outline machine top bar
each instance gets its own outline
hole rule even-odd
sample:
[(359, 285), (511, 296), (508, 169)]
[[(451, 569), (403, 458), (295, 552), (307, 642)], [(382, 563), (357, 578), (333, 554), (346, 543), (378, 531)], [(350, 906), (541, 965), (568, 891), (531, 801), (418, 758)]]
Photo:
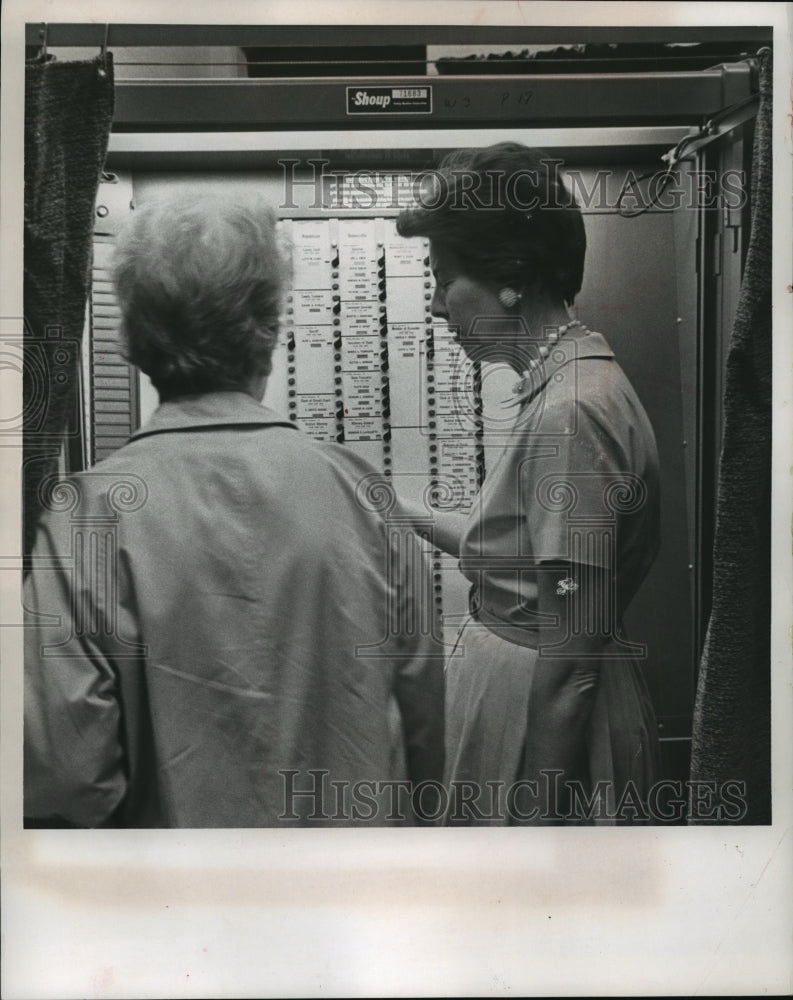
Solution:
[[(770, 43), (774, 37), (772, 26), (682, 26), (524, 25), (386, 25), (319, 24), (315, 25), (143, 24), (110, 23), (107, 45), (123, 47), (148, 46), (343, 46), (503, 44), (514, 46), (540, 44), (702, 42), (725, 42)], [(47, 28), (47, 48), (60, 47), (102, 46), (105, 41), (105, 23), (48, 23)], [(27, 23), (26, 45), (40, 45), (42, 23)]]

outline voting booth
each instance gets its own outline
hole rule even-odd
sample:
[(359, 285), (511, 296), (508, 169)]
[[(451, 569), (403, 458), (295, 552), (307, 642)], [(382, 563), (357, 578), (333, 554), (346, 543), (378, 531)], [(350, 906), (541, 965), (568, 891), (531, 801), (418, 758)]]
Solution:
[[(403, 495), (441, 509), (467, 510), (507, 437), (517, 411), (510, 404), (516, 374), (502, 365), (470, 364), (445, 326), (431, 315), (433, 284), (427, 240), (399, 237), (394, 220), (415, 201), (423, 178), (449, 150), (512, 140), (543, 149), (557, 159), (583, 210), (588, 242), (584, 283), (573, 313), (605, 336), (650, 416), (660, 450), (663, 546), (625, 621), (631, 640), (645, 647), (648, 678), (658, 716), (666, 776), (686, 778), (697, 665), (707, 619), (724, 358), (746, 247), (755, 65), (734, 51), (738, 30), (721, 29), (729, 58), (703, 66), (682, 60), (639, 64), (630, 71), (565, 65), (552, 67), (458, 64), (416, 69), (415, 49), (452, 39), (454, 28), (344, 28), (344, 39), (332, 30), (295, 26), (276, 29), (182, 26), (145, 36), (145, 26), (131, 26), (119, 45), (234, 45), (265, 58), (269, 74), (207, 79), (118, 78), (114, 127), (96, 209), (91, 317), (84, 346), (83, 457), (88, 466), (114, 452), (157, 406), (155, 390), (124, 361), (117, 339), (118, 312), (108, 270), (116, 233), (134, 207), (189, 189), (199, 197), (214, 190), (261, 197), (275, 208), (293, 275), (264, 402), (320, 441), (341, 443), (366, 458)], [(428, 597), (439, 636), (449, 645), (467, 610), (467, 584), (452, 558), (432, 549), (433, 593)], [(296, 47), (359, 46), (370, 54), (365, 69), (331, 59), (314, 77), (308, 65), (289, 79), (288, 58), (274, 60), (279, 44), (284, 54)], [(379, 72), (374, 63), (387, 46), (396, 47)], [(89, 44), (82, 36), (64, 34), (61, 45)], [(479, 40), (506, 42), (491, 28)], [(510, 45), (520, 45), (520, 32), (510, 27)], [(544, 39), (527, 27), (526, 44)]]

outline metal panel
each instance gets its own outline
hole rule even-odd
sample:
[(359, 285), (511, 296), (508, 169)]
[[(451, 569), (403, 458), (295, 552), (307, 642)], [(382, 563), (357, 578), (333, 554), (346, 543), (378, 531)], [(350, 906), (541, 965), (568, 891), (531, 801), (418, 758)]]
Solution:
[[(371, 128), (364, 132), (326, 131), (321, 134), (321, 147), (315, 132), (257, 131), (228, 132), (115, 132), (110, 136), (107, 164), (110, 169), (145, 170), (177, 169), (190, 171), (233, 170), (278, 168), (282, 160), (299, 160), (303, 171), (314, 171), (310, 161), (333, 161), (336, 166), (371, 166), (381, 170), (391, 169), (422, 168), (438, 161), (448, 150), (473, 145), (486, 145), (504, 141), (519, 141), (529, 146), (562, 151), (566, 162), (613, 162), (620, 148), (642, 149), (641, 155), (649, 159), (667, 151), (693, 130), (687, 126), (634, 127), (536, 128), (503, 127), (483, 129), (447, 128), (429, 131), (402, 128), (398, 132)], [(301, 204), (301, 213), (310, 208), (307, 204)]]
[[(530, 75), (467, 78), (447, 76), (397, 78), (392, 81), (402, 87), (433, 86), (432, 112), (423, 116), (389, 112), (386, 127), (433, 127), (441, 123), (492, 126), (494, 122), (509, 122), (526, 127), (550, 122), (560, 126), (597, 122), (598, 126), (618, 124), (680, 124), (697, 122), (750, 93), (751, 68), (745, 63), (698, 72), (613, 74)], [(382, 87), (389, 77), (336, 81), (243, 79), (211, 80), (130, 80), (117, 82), (114, 130), (201, 129), (236, 130), (250, 128), (309, 127), (313, 130), (338, 127), (361, 129), (386, 122), (384, 117), (347, 114), (347, 87)]]
[[(603, 333), (642, 401), (655, 430), (661, 467), (662, 546), (654, 565), (625, 617), (631, 639), (648, 645), (647, 673), (664, 739), (689, 736), (697, 652), (692, 625), (692, 596), (694, 581), (689, 555), (694, 522), (689, 502), (695, 488), (688, 478), (694, 470), (686, 462), (686, 422), (697, 383), (682, 372), (677, 319), (684, 314), (677, 281), (677, 271), (695, 272), (696, 229), (683, 224), (675, 227), (674, 216), (680, 214), (686, 222), (694, 212), (684, 200), (675, 212), (650, 211), (634, 218), (622, 218), (613, 207), (615, 198), (607, 196), (607, 210), (586, 213), (587, 257), (584, 286), (576, 302), (577, 313), (587, 325)], [(606, 194), (623, 186), (625, 168), (610, 170)], [(683, 324), (691, 337), (696, 335), (695, 315), (686, 315)], [(635, 162), (631, 167), (638, 176), (649, 167)], [(694, 304), (688, 297), (685, 302), (690, 310)]]

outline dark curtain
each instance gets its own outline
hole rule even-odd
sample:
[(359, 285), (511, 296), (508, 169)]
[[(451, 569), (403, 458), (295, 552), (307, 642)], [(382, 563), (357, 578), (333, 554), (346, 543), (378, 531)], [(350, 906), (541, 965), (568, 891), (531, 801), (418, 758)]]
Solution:
[[(691, 779), (717, 783), (717, 804), (725, 782), (745, 782), (746, 813), (741, 822), (756, 824), (771, 823), (770, 640), (771, 358), (772, 56), (767, 50), (759, 54), (760, 103), (753, 150), (751, 234), (738, 308), (728, 354), (724, 401), (725, 419), (718, 490), (714, 561), (713, 603), (700, 669), (694, 716)], [(729, 816), (736, 819), (734, 806)]]
[(42, 478), (56, 471), (63, 436), (68, 440), (79, 434), (79, 359), (86, 304), (89, 291), (94, 202), (105, 157), (113, 113), (113, 58), (108, 54), (89, 61), (59, 63), (51, 57), (37, 58), (26, 63), (25, 120), (24, 269), (23, 426), (24, 554), (30, 554), (40, 510), (38, 488)]

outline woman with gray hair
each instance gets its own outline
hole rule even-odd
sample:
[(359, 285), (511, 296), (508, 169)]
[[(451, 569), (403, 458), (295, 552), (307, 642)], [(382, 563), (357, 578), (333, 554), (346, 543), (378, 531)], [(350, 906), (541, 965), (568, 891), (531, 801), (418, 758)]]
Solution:
[(149, 376), (160, 396), (160, 407), (126, 445), (91, 470), (71, 476), (49, 491), (28, 581), (25, 718), (25, 816), (36, 825), (227, 827), (409, 822), (431, 817), (443, 766), (441, 663), (433, 636), (395, 629), (394, 608), (410, 617), (415, 595), (427, 586), (425, 564), (390, 548), (397, 544), (375, 505), (362, 503), (359, 488), (375, 471), (341, 446), (318, 444), (260, 403), (276, 342), (284, 269), (271, 210), (201, 194), (143, 206), (119, 239), (114, 270), (127, 355)]
[(283, 283), (288, 276), (286, 260), (278, 246), (275, 215), (270, 207), (203, 195), (178, 197), (149, 204), (134, 214), (130, 227), (118, 242), (114, 264), (114, 281), (123, 316), (121, 331), (128, 360), (149, 376), (162, 400), (214, 391), (247, 389), (261, 400), (277, 338)]

